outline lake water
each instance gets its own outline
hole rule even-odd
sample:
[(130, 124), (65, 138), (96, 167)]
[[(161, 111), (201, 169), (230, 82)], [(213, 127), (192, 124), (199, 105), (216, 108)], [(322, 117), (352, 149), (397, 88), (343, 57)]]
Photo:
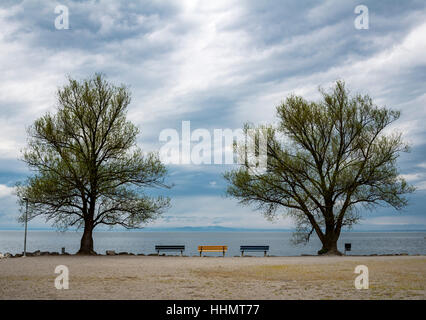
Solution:
[[(111, 250), (145, 254), (154, 253), (154, 245), (180, 244), (186, 247), (185, 255), (197, 255), (197, 245), (228, 245), (228, 251), (227, 256), (239, 255), (239, 245), (270, 245), (270, 255), (283, 256), (298, 256), (302, 254), (315, 254), (321, 247), (319, 239), (314, 235), (308, 245), (292, 245), (291, 240), (292, 232), (169, 232), (150, 231), (130, 232), (103, 231), (94, 233), (94, 250), (104, 255), (106, 250)], [(344, 252), (344, 243), (352, 243), (352, 250), (347, 254), (357, 255), (380, 254), (390, 254), (401, 253), (426, 255), (426, 232), (346, 232), (341, 235), (338, 245), (340, 251)], [(55, 251), (60, 252), (62, 247), (65, 247), (67, 252), (74, 253), (78, 251), (80, 242), (81, 232), (71, 231), (66, 232), (46, 231), (35, 231), (29, 230), (27, 238), (27, 252), (39, 250), (44, 251)], [(0, 231), (0, 252), (21, 253), (23, 249), (24, 231)], [(263, 255), (260, 253), (248, 253), (252, 255)], [(216, 255), (216, 253), (209, 253), (209, 255)]]

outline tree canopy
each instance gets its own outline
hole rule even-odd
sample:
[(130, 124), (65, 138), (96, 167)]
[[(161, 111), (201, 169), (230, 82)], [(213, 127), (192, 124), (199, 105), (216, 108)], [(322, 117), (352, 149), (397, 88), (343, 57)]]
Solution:
[(23, 160), (33, 172), (26, 182), (17, 186), (17, 193), (22, 205), (28, 198), (30, 219), (40, 216), (52, 221), (58, 228), (83, 227), (84, 231), (79, 252), (87, 254), (94, 253), (93, 248), (92, 230), (99, 225), (118, 225), (128, 228), (137, 228), (156, 217), (169, 207), (169, 199), (165, 197), (151, 197), (144, 191), (148, 187), (169, 187), (165, 182), (167, 172), (166, 168), (161, 162), (157, 153), (144, 153), (137, 145), (138, 128), (126, 119), (126, 111), (131, 100), (129, 91), (124, 85), (116, 86), (106, 81), (103, 75), (97, 74), (93, 77), (79, 81), (70, 78), (66, 85), (58, 89), (56, 113), (47, 113), (36, 121), (28, 130), (28, 146), (23, 152)]
[[(362, 208), (372, 209), (378, 205), (388, 205), (399, 210), (408, 204), (406, 194), (415, 191), (398, 172), (397, 160), (401, 152), (409, 152), (409, 147), (403, 140), (401, 134), (394, 131), (386, 133), (387, 128), (400, 117), (400, 112), (375, 105), (369, 96), (358, 94), (351, 96), (343, 81), (337, 81), (331, 92), (320, 89), (323, 98), (318, 102), (308, 101), (299, 96), (290, 95), (277, 109), (278, 126), (260, 126), (246, 125), (246, 129), (257, 130), (257, 136), (247, 135), (248, 139), (258, 139), (261, 134), (266, 142), (267, 170), (262, 172), (243, 162), (239, 168), (226, 173), (225, 177), (229, 183), (227, 194), (238, 199), (242, 204), (254, 205), (267, 216), (274, 216), (279, 212), (283, 212), (294, 218), (297, 228), (295, 235), (300, 240), (308, 241), (312, 232), (316, 232), (323, 246), (319, 253), (338, 253), (337, 242), (343, 226), (350, 226), (359, 221)], [(260, 151), (259, 143), (253, 142), (256, 146), (256, 153)], [(238, 151), (243, 154), (247, 151), (243, 148)]]

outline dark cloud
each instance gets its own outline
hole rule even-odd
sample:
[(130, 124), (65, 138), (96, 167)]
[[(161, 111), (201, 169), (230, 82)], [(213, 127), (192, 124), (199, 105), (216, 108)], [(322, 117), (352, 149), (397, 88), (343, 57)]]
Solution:
[[(363, 1), (369, 10), (370, 29), (357, 31), (354, 26), (356, 1), (237, 1), (219, 1), (198, 3), (178, 1), (60, 1), (70, 9), (70, 30), (56, 30), (54, 26), (56, 2), (38, 0), (26, 1), (5, 0), (0, 3), (0, 62), (2, 66), (0, 77), (0, 103), (2, 112), (0, 116), (0, 185), (9, 187), (26, 176), (27, 171), (16, 159), (25, 143), (25, 128), (46, 111), (54, 109), (56, 88), (66, 81), (65, 74), (80, 79), (96, 72), (104, 72), (112, 82), (128, 84), (133, 95), (128, 117), (141, 128), (140, 144), (147, 150), (155, 150), (161, 147), (158, 137), (162, 129), (175, 128), (180, 132), (181, 121), (190, 119), (192, 129), (237, 128), (247, 121), (270, 122), (274, 120), (275, 106), (291, 92), (302, 94), (309, 99), (318, 99), (317, 86), (328, 86), (337, 79), (345, 79), (354, 92), (369, 93), (378, 104), (402, 110), (402, 117), (396, 126), (413, 145), (412, 152), (401, 157), (401, 172), (419, 186), (406, 215), (423, 221), (424, 191), (426, 187), (425, 141), (426, 97), (424, 88), (426, 83), (425, 32), (426, 5), (424, 1)], [(202, 201), (209, 204), (222, 203), (217, 209), (230, 213), (227, 217), (210, 213), (210, 223), (236, 224), (247, 209), (235, 210), (236, 202), (220, 198), (226, 187), (221, 175), (226, 166), (172, 166), (170, 180), (177, 185), (166, 194), (178, 198), (178, 205), (168, 213), (169, 217), (186, 215), (188, 222), (198, 214), (203, 217)], [(0, 228), (17, 208), (14, 202), (0, 198), (0, 203), (4, 208), (0, 217)], [(378, 210), (374, 215), (393, 218), (393, 210)], [(197, 200), (197, 209), (191, 204)]]

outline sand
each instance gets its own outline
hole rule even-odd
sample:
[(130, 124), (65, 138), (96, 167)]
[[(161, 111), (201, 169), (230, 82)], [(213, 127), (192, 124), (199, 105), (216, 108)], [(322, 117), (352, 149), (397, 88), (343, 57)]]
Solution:
[[(426, 299), (426, 256), (330, 257), (186, 257), (170, 256), (95, 256), (91, 257), (73, 256), (41, 256), (37, 257), (0, 259), (0, 299)], [(54, 285), (54, 280), (58, 275), (53, 272), (58, 265), (66, 265), (69, 270), (69, 290), (57, 290)], [(356, 265), (366, 265), (369, 269), (369, 289), (359, 290), (355, 288), (354, 281), (357, 276), (354, 272)]]

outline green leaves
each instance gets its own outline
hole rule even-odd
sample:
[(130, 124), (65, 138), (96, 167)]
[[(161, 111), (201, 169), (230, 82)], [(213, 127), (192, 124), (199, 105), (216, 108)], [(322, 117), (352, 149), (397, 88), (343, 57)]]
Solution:
[(94, 77), (79, 81), (70, 78), (68, 84), (58, 90), (57, 94), (58, 102), (56, 113), (45, 115), (35, 121), (28, 131), (29, 139), (27, 148), (23, 154), (23, 159), (35, 173), (24, 185), (19, 185), (17, 191), (20, 199), (27, 197), (30, 201), (30, 217), (43, 216), (62, 228), (74, 226), (106, 224), (111, 225), (118, 224), (128, 228), (136, 227), (156, 217), (169, 207), (169, 199), (160, 197), (156, 198), (150, 197), (143, 192), (146, 187), (170, 187), (164, 183), (167, 171), (156, 153), (143, 154), (136, 144), (136, 139), (140, 129), (126, 119), (126, 113), (130, 100), (130, 93), (125, 86), (116, 86), (106, 81), (102, 75), (96, 73)]
[(414, 191), (399, 174), (396, 162), (401, 152), (409, 151), (408, 145), (403, 142), (400, 133), (394, 132), (385, 135), (384, 129), (400, 117), (400, 112), (376, 106), (368, 95), (350, 95), (343, 81), (338, 81), (329, 93), (321, 88), (322, 100), (315, 102), (310, 102), (298, 96), (291, 95), (277, 108), (278, 126), (269, 129), (267, 148), (267, 157), (268, 169), (266, 173), (258, 174), (249, 171), (247, 165), (243, 164), (241, 168), (227, 173), (225, 177), (229, 183), (227, 194), (237, 198), (244, 204), (253, 204), (267, 216), (273, 215), (280, 210), (284, 210), (293, 217), (298, 225), (298, 229), (307, 231), (313, 228), (322, 240), (328, 239), (327, 233), (331, 232), (336, 240), (343, 225), (349, 226), (359, 220), (360, 204), (367, 208), (385, 204), (401, 210), (408, 202), (404, 195)]

